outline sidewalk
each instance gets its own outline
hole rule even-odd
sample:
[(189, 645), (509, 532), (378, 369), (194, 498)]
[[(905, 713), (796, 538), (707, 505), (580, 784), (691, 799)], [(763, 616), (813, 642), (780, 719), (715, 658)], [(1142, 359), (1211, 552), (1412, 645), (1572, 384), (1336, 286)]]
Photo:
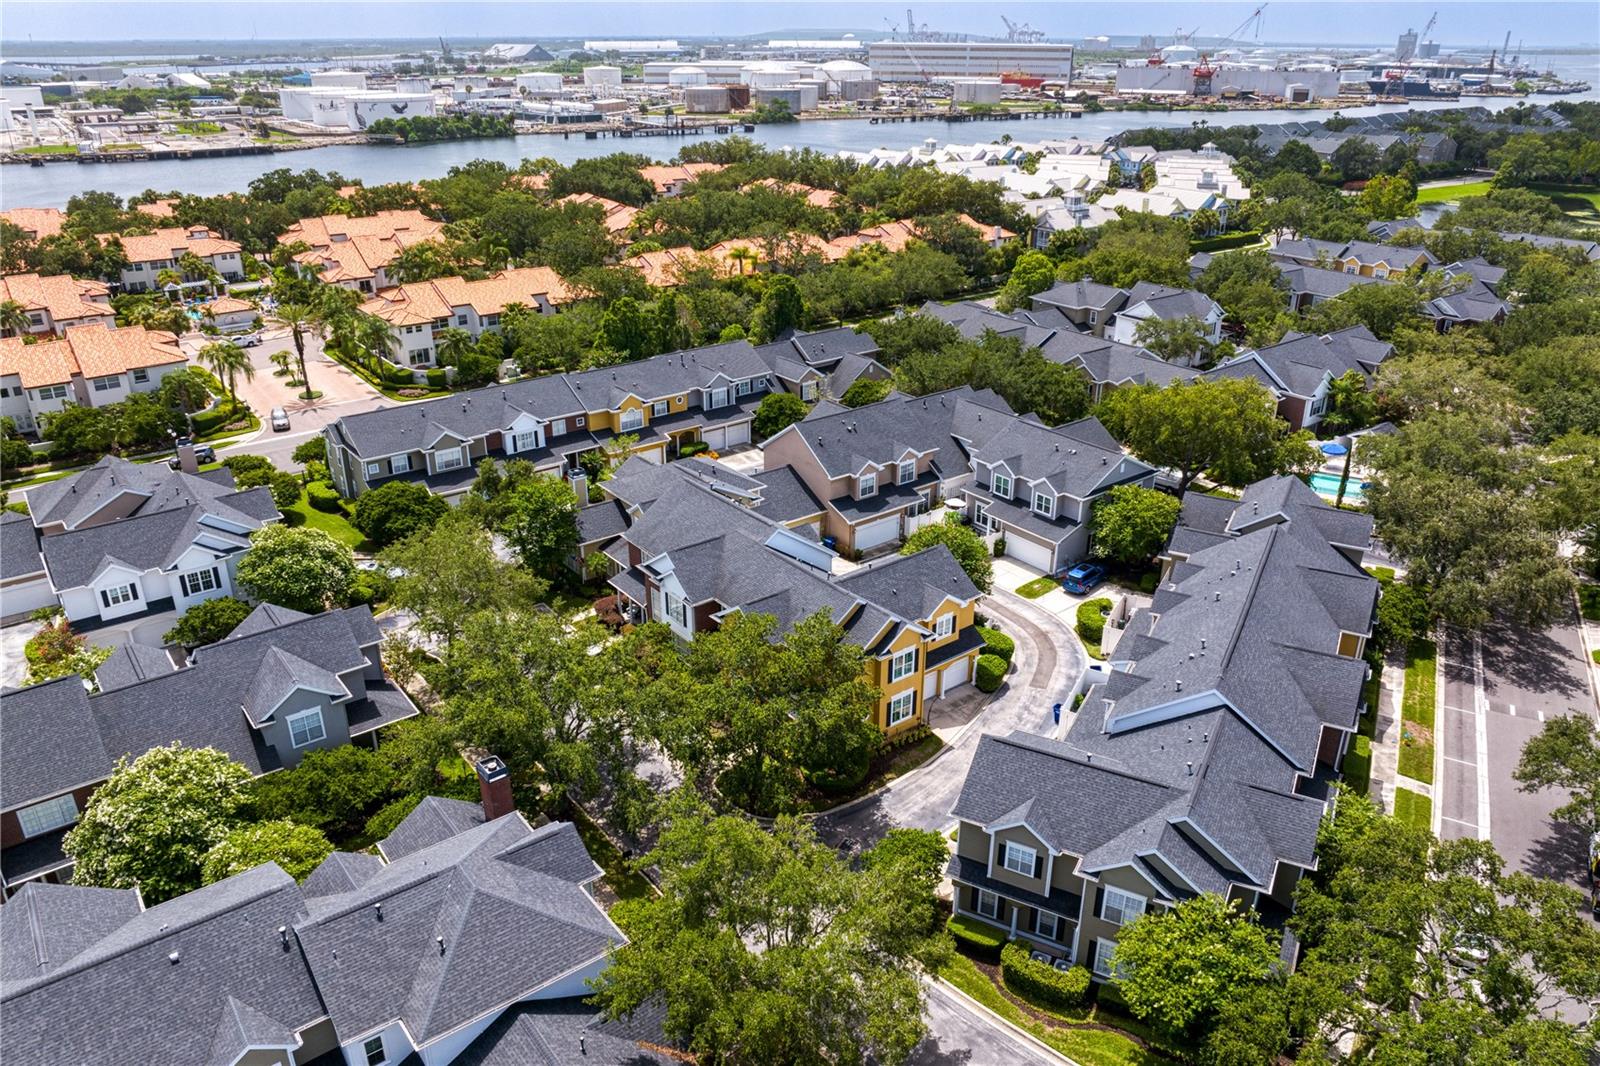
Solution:
[(1390, 653), (1385, 659), (1380, 684), (1375, 731), (1371, 743), (1371, 763), (1369, 795), (1379, 800), (1385, 810), (1394, 811), (1396, 787), (1403, 788), (1428, 798), (1433, 799), (1433, 785), (1399, 773), (1398, 768), (1402, 728), (1402, 712), (1405, 688), (1405, 671), (1403, 653)]

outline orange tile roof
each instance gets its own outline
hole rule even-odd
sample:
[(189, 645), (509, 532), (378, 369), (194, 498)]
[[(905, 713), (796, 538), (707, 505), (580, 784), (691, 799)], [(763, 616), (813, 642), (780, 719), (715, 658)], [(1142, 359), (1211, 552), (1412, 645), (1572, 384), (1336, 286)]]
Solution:
[[(839, 251), (840, 256), (856, 248), (871, 244), (881, 245), (891, 252), (903, 251), (909, 241), (920, 236), (913, 219), (900, 219), (864, 229), (855, 234), (834, 239), (829, 244)], [(963, 213), (956, 216), (976, 231), (986, 243), (997, 236), (1001, 240), (1013, 239), (1017, 234), (1002, 227), (986, 226)]]
[(56, 323), (69, 322), (76, 319), (114, 315), (109, 303), (91, 302), (109, 297), (109, 287), (100, 281), (75, 279), (67, 275), (41, 276), (35, 273), (4, 276), (0, 281), (0, 301), (10, 300), (20, 304), (26, 310), (47, 310)]
[(130, 262), (145, 262), (179, 258), (189, 252), (201, 257), (240, 252), (242, 247), (236, 242), (212, 236), (207, 228), (198, 226), (159, 229), (148, 235), (130, 235), (100, 234), (100, 240), (120, 239)]
[(764, 178), (748, 183), (745, 188), (760, 186), (791, 195), (803, 195), (809, 205), (824, 208), (832, 208), (839, 199), (841, 194), (833, 190), (815, 188), (801, 183), (785, 182), (775, 178)]
[(200, 304), (199, 309), (213, 316), (238, 312), (258, 310), (249, 301), (229, 296), (223, 296)]
[(160, 218), (171, 218), (174, 214), (174, 206), (178, 200), (169, 198), (138, 205), (136, 210), (147, 215)]
[(67, 383), (75, 375), (91, 378), (123, 373), (131, 369), (181, 363), (187, 360), (173, 333), (150, 331), (138, 326), (115, 329), (97, 323), (70, 327), (62, 338), (30, 345), (17, 337), (0, 339), (0, 374), (17, 374), (25, 389)]
[(569, 302), (576, 297), (555, 271), (547, 267), (528, 267), (507, 270), (478, 281), (468, 281), (458, 276), (407, 284), (384, 290), (361, 305), (361, 310), (378, 316), (394, 325), (414, 325), (448, 318), (456, 307), (470, 306), (480, 316), (502, 313), (508, 305), (518, 303), (535, 306), (540, 295), (553, 304)]
[[(633, 268), (641, 272), (647, 284), (656, 287), (670, 287), (680, 283), (682, 274), (698, 262), (707, 260), (708, 256), (695, 250), (690, 246), (682, 246), (658, 251), (645, 252), (622, 260), (620, 265)], [(721, 263), (710, 257), (714, 266), (720, 267)]]
[(690, 163), (686, 164), (641, 166), (639, 174), (653, 184), (658, 192), (664, 192), (672, 183), (692, 180), (703, 174), (718, 172), (726, 168), (724, 164), (704, 163)]
[(542, 191), (548, 188), (550, 175), (541, 173), (528, 175), (517, 175), (512, 178), (513, 183), (521, 185), (525, 188), (534, 191)]
[(597, 204), (603, 211), (602, 223), (609, 233), (615, 235), (628, 229), (632, 224), (639, 209), (613, 200), (587, 193), (575, 193), (558, 199), (556, 203)]
[(39, 240), (60, 234), (65, 217), (64, 212), (54, 208), (31, 208), (23, 207), (0, 211), (1, 218), (18, 226)]
[(333, 215), (302, 219), (287, 229), (279, 238), (280, 243), (307, 243), (312, 249), (294, 256), (296, 263), (319, 268), (322, 280), (333, 283), (374, 278), (377, 270), (394, 261), (406, 247), (438, 238), (444, 224), (428, 218), (416, 209), (382, 211), (374, 215), (357, 217)]

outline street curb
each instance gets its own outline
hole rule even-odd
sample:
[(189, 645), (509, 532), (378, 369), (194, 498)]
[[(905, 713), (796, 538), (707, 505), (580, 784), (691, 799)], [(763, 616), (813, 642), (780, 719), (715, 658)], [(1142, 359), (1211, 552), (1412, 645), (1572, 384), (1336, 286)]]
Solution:
[[(1430, 829), (1436, 839), (1441, 838), (1443, 817), (1444, 747), (1441, 736), (1445, 716), (1444, 651), (1446, 646), (1443, 629), (1437, 629), (1434, 634), (1435, 654), (1435, 695), (1433, 741), (1435, 752), (1433, 763), (1434, 794), (1430, 796), (1431, 817)], [(1477, 758), (1487, 759), (1486, 752), (1477, 752)], [(1401, 713), (1403, 743), (1403, 696), (1402, 692)]]
[(1576, 624), (1578, 632), (1580, 645), (1584, 658), (1582, 665), (1589, 683), (1591, 697), (1595, 707), (1596, 719), (1600, 723), (1600, 683), (1597, 683), (1596, 675), (1600, 668), (1596, 664), (1594, 657), (1596, 649), (1590, 640), (1587, 622), (1582, 614), (1582, 603), (1575, 589), (1573, 594), (1575, 608), (1577, 612)]
[(1058, 1051), (1031, 1033), (1005, 1018), (972, 997), (959, 988), (935, 974), (930, 974), (930, 979), (936, 982), (955, 996), (969, 1009), (983, 1016), (998, 1027), (1014, 1035), (1018, 1038), (1046, 1055), (1070, 1066), (1083, 1066), (1081, 1064)]

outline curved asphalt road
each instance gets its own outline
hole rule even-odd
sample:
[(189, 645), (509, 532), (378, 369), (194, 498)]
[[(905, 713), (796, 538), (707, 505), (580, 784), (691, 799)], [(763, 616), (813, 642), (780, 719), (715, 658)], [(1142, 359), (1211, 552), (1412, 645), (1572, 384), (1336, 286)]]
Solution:
[(815, 823), (820, 836), (836, 845), (851, 839), (866, 847), (896, 826), (941, 830), (951, 822), (947, 814), (959, 794), (982, 733), (1007, 734), (1018, 729), (1048, 736), (1054, 729), (1050, 706), (1061, 701), (1087, 665), (1087, 658), (1077, 637), (1059, 617), (1008, 591), (997, 590), (985, 599), (983, 608), (1016, 643), (1012, 669), (1000, 692), (939, 757), (876, 795), (843, 812), (819, 817)]

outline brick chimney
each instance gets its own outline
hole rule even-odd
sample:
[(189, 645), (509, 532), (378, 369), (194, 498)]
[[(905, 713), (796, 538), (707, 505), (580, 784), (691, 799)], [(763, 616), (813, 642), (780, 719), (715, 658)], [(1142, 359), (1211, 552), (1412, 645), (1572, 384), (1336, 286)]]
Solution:
[(176, 450), (180, 471), (189, 474), (194, 474), (198, 472), (198, 463), (194, 441), (190, 438), (177, 443)]
[(493, 755), (486, 755), (474, 761), (474, 766), (479, 778), (481, 801), (486, 821), (492, 821), (516, 810), (509, 777), (509, 770), (503, 759)]

